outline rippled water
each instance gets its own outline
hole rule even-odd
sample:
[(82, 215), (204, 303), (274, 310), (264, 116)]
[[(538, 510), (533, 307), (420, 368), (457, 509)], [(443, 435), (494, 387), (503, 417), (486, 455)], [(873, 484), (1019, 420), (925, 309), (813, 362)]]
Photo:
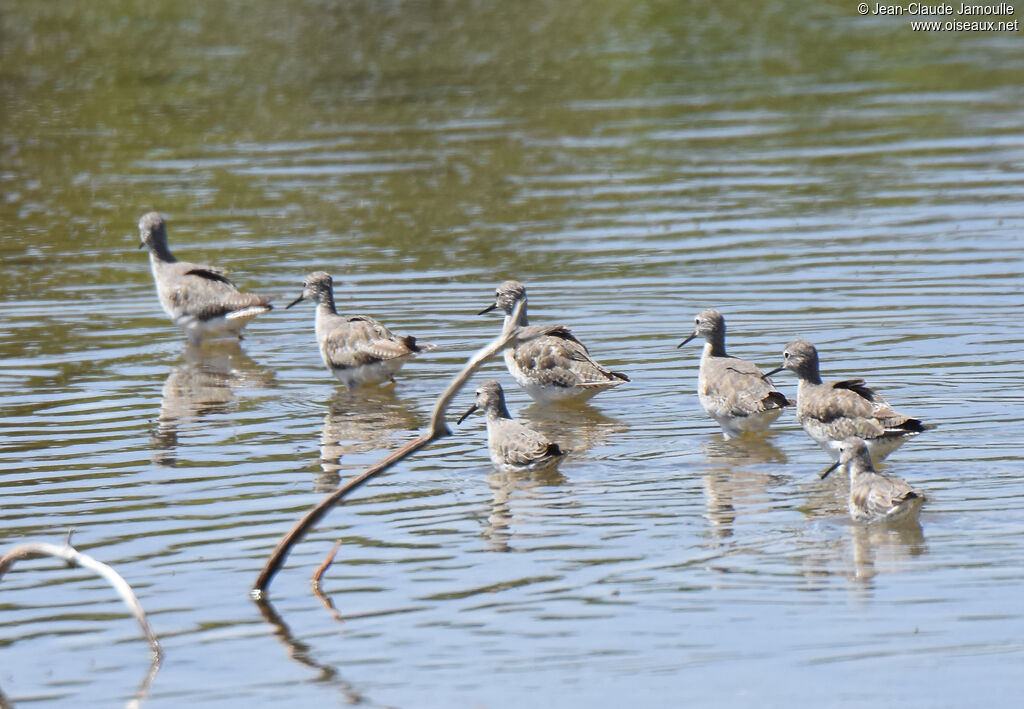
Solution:
[[(1024, 151), (1017, 33), (911, 33), (904, 18), (859, 18), (852, 3), (677, 3), (309, 2), (6, 3), (0, 26), (2, 149), (0, 223), (0, 551), (24, 541), (58, 542), (72, 526), (76, 547), (112, 565), (134, 586), (167, 653), (154, 678), (137, 626), (104, 581), (50, 560), (21, 562), (0, 581), (0, 688), (7, 704), (285, 705), (452, 706), (569, 706), (1014, 705), (1022, 688), (1024, 529), (1021, 300)], [(864, 376), (902, 410), (939, 425), (892, 454), (885, 466), (928, 494), (919, 527), (865, 529), (846, 522), (842, 482), (817, 480), (828, 459), (787, 414), (764, 441), (724, 442), (694, 394), (700, 347), (676, 348), (702, 307), (725, 312), (732, 353), (772, 367), (796, 335), (818, 344), (825, 378)], [(423, 429), (436, 396), (469, 355), (497, 333), (501, 318), (475, 316), (509, 276), (528, 283), (532, 321), (568, 323), (597, 358), (633, 379), (578, 410), (532, 406), (496, 361), (484, 373), (504, 381), (513, 411), (573, 451), (555, 474), (499, 475), (489, 466), (481, 418), (370, 482), (296, 547), (262, 607), (246, 595), (277, 539), (326, 492)], [(343, 312), (370, 314), (439, 348), (406, 366), (394, 387), (345, 393), (324, 372), (314, 343), (312, 306), (282, 307), (252, 323), (241, 346), (190, 350), (159, 308), (134, 223), (152, 208), (168, 214), (171, 246), (181, 258), (227, 266), (240, 286), (292, 300), (309, 270), (331, 270)], [(308, 580), (336, 540), (343, 542), (317, 599)], [(796, 380), (786, 373), (775, 381), (792, 396)]]

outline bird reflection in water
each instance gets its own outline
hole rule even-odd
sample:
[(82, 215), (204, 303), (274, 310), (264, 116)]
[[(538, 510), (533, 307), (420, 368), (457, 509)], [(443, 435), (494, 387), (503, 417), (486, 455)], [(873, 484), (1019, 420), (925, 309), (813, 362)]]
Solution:
[(556, 467), (533, 472), (494, 472), (485, 478), (492, 491), (492, 499), (485, 529), (483, 534), (487, 541), (487, 548), (492, 551), (512, 551), (511, 540), (516, 536), (515, 525), (526, 523), (531, 516), (539, 516), (534, 510), (545, 507), (548, 501), (564, 502), (564, 494), (552, 490), (566, 482), (565, 477)]
[(851, 534), (852, 566), (849, 572), (849, 579), (860, 587), (872, 588), (874, 577), (879, 573), (898, 570), (914, 557), (920, 556), (928, 552), (922, 527), (916, 517), (890, 522), (883, 522), (868, 524), (850, 523)]
[[(552, 502), (564, 503), (564, 492), (551, 490), (566, 483), (567, 479), (558, 468), (533, 472), (493, 472), (486, 478), (493, 494), (484, 535), (488, 542), (488, 548), (494, 551), (512, 551), (511, 541), (516, 535), (514, 527), (538, 515), (533, 510), (546, 507), (550, 495)], [(605, 415), (592, 405), (585, 403), (573, 406), (550, 406), (534, 403), (519, 410), (519, 417), (532, 428), (551, 440), (556, 441), (566, 454), (566, 462), (570, 464), (587, 460), (590, 450), (606, 443), (611, 436), (629, 430), (627, 424)]]
[(183, 363), (172, 366), (163, 386), (161, 405), (156, 427), (151, 439), (154, 463), (166, 466), (175, 466), (179, 432), (204, 422), (209, 417), (228, 412), (236, 405), (235, 394), (238, 390), (266, 388), (273, 382), (273, 373), (254, 362), (239, 346), (237, 341), (224, 340), (186, 345)]
[(785, 454), (773, 445), (767, 436), (744, 436), (726, 440), (717, 435), (706, 442), (704, 448), (709, 464), (703, 475), (707, 511), (705, 517), (710, 522), (709, 535), (717, 539), (729, 538), (734, 534), (734, 525), (737, 515), (737, 505), (767, 504), (770, 497), (769, 490), (786, 482), (787, 478), (782, 475), (765, 472), (787, 462)]
[[(426, 424), (426, 418), (414, 411), (410, 403), (397, 397), (393, 386), (377, 387), (370, 386), (354, 390), (339, 389), (331, 399), (323, 422), (320, 450), (320, 464), (323, 472), (317, 478), (314, 489), (318, 492), (331, 492), (339, 485), (343, 471), (358, 472), (381, 457), (389, 450), (415, 436), (419, 429)], [(365, 458), (359, 454), (369, 454)], [(355, 458), (351, 462), (345, 458)]]
[(606, 415), (591, 405), (586, 403), (573, 406), (548, 406), (535, 403), (519, 410), (519, 417), (532, 428), (551, 440), (557, 442), (570, 459), (585, 459), (590, 450), (605, 444), (612, 436), (629, 430), (629, 425)]
[(801, 560), (799, 572), (807, 581), (810, 588), (824, 588), (835, 577), (845, 578), (857, 597), (870, 599), (874, 589), (874, 580), (879, 575), (897, 573), (910, 568), (916, 558), (926, 555), (928, 550), (922, 526), (916, 518), (865, 524), (851, 521), (846, 510), (837, 506), (831, 519), (823, 520), (814, 527), (820, 534), (802, 536), (794, 540), (792, 558)]
[[(487, 548), (493, 551), (511, 551), (516, 525), (528, 524), (529, 518), (539, 516), (534, 510), (547, 506), (549, 496), (560, 503), (564, 502), (564, 493), (552, 494), (552, 489), (565, 484), (567, 479), (558, 468), (526, 472), (499, 472), (493, 469), (486, 479), (492, 498), (483, 535), (487, 541)], [(531, 428), (545, 435), (549, 440), (558, 442), (569, 464), (587, 459), (590, 450), (606, 443), (611, 435), (629, 430), (629, 425), (604, 415), (588, 403), (575, 406), (548, 406), (541, 404), (532, 404), (519, 410), (519, 418)]]
[[(928, 553), (922, 526), (916, 516), (903, 519), (878, 521), (868, 524), (851, 521), (848, 508), (850, 490), (848, 475), (841, 475), (821, 481), (818, 475), (810, 475), (801, 485), (809, 488), (801, 509), (806, 519), (823, 521), (826, 529), (837, 527), (843, 530), (841, 537), (819, 547), (816, 554), (808, 554), (805, 567), (815, 570), (806, 574), (826, 578), (837, 574), (845, 576), (857, 590), (867, 593), (873, 591), (873, 580), (879, 573), (889, 573), (901, 570), (914, 558)], [(880, 471), (886, 467), (883, 462), (875, 468)]]

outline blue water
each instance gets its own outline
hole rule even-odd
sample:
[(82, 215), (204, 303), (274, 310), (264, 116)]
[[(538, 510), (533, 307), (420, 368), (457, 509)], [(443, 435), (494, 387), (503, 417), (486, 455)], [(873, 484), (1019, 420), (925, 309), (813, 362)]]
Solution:
[[(1021, 45), (1012, 33), (912, 33), (903, 18), (861, 18), (843, 3), (696, 4), (488, 3), (155, 3), (121, 8), (12, 2), (4, 18), (0, 229), (0, 552), (26, 540), (59, 543), (73, 526), (76, 547), (115, 567), (134, 587), (167, 654), (155, 676), (136, 623), (103, 580), (52, 560), (20, 562), (0, 581), (0, 690), (13, 706), (205, 705), (550, 706), (1014, 706), (1021, 691), (1024, 498), (1021, 402), (1024, 134), (1019, 125)], [(898, 409), (938, 425), (889, 457), (884, 468), (927, 494), (919, 528), (862, 529), (846, 521), (843, 481), (817, 479), (830, 460), (786, 414), (764, 441), (725, 442), (696, 399), (698, 344), (676, 348), (703, 307), (725, 312), (731, 353), (774, 368), (787, 341), (800, 335), (819, 346), (825, 378), (864, 377)], [(572, 451), (554, 475), (499, 475), (489, 466), (482, 418), (470, 418), (444, 439), (368, 483), (296, 547), (261, 608), (247, 594), (276, 541), (325, 493), (425, 428), (434, 400), (470, 355), (499, 332), (500, 317), (477, 317), (501, 279), (526, 281), (532, 321), (568, 323), (596, 358), (633, 380), (571, 411), (533, 406), (496, 360), (480, 374), (503, 381), (512, 411)], [(240, 347), (191, 352), (160, 310), (134, 223), (151, 208), (168, 214), (171, 247), (183, 259), (226, 266), (241, 288), (276, 295), (281, 306), (252, 323)], [(310, 270), (332, 271), (342, 312), (368, 314), (439, 348), (405, 366), (394, 387), (344, 393), (320, 364), (309, 303), (285, 310)], [(322, 584), (333, 610), (311, 591), (309, 579), (337, 539), (343, 543)], [(792, 397), (796, 378), (780, 373), (775, 382)], [(452, 404), (453, 415), (471, 404), (469, 388)]]

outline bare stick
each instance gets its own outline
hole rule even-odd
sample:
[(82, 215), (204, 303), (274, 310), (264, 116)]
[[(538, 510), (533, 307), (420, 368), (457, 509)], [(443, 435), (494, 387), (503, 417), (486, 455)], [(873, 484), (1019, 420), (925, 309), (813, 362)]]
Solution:
[(312, 584), (315, 590), (319, 590), (322, 576), (333, 561), (343, 542), (339, 539), (335, 544), (320, 566), (316, 570), (312, 578)]
[(312, 586), (314, 593), (321, 601), (326, 608), (331, 611), (334, 618), (340, 623), (344, 623), (344, 619), (333, 603), (331, 599), (323, 593), (321, 586), (321, 579), (323, 575), (332, 563), (338, 551), (342, 545), (342, 540), (338, 540), (324, 560), (314, 573), (312, 580)]
[(77, 551), (70, 544), (70, 534), (69, 542), (63, 546), (44, 543), (28, 543), (17, 546), (0, 558), (0, 578), (17, 560), (47, 556), (51, 556), (90, 570), (107, 580), (132, 612), (140, 626), (153, 651), (155, 663), (159, 663), (163, 657), (163, 651), (156, 636), (149, 625), (145, 614), (135, 594), (128, 583), (115, 571), (109, 566)]
[(447, 410), (456, 394), (474, 373), (489, 359), (508, 346), (540, 336), (559, 326), (535, 326), (519, 327), (515, 325), (522, 306), (521, 301), (506, 322), (501, 334), (473, 356), (440, 396), (433, 410), (428, 433), (423, 434), (399, 448), (348, 481), (310, 510), (279, 542), (267, 561), (249, 594), (256, 600), (264, 598), (272, 578), (279, 571), (292, 547), (299, 541), (337, 504), (352, 491), (376, 475), (386, 470), (396, 463), (438, 439), (451, 435), (445, 420)]

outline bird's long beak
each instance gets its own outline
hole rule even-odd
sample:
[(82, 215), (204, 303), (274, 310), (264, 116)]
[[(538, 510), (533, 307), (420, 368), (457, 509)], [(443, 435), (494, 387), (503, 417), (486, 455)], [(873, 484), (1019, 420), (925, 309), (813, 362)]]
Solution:
[(469, 415), (478, 410), (478, 406), (474, 403), (457, 421), (457, 425), (461, 424)]
[(140, 241), (138, 248), (139, 249), (144, 248), (142, 247), (146, 246), (145, 242), (142, 242)]
[(289, 309), (295, 305), (303, 301), (304, 299), (304, 295), (305, 294), (301, 295), (295, 300), (287, 305), (285, 309)]
[(478, 315), (482, 315), (492, 311), (498, 308), (497, 301), (479, 312)]
[(836, 462), (832, 464), (829, 468), (822, 472), (819, 477), (823, 480), (832, 472), (837, 469), (840, 465), (840, 461), (836, 461)]
[(762, 379), (767, 379), (773, 375), (784, 370), (786, 367), (780, 366), (762, 375)]
[(698, 332), (694, 332), (680, 343), (676, 348), (680, 348), (688, 343), (698, 336)]

